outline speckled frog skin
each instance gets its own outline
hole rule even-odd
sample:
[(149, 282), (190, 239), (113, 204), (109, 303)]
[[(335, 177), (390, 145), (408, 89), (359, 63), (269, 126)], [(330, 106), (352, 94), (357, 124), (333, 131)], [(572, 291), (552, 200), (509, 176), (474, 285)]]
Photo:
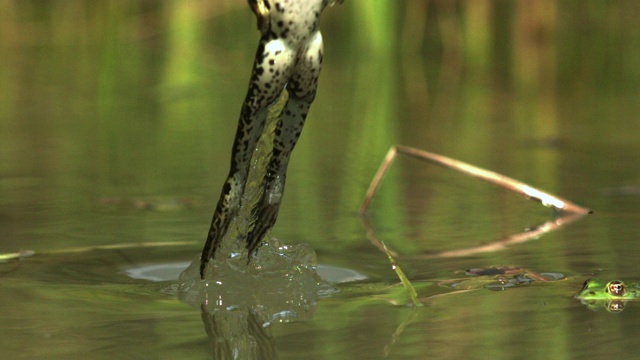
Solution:
[(252, 218), (256, 219), (255, 225), (246, 238), (246, 245), (250, 258), (262, 238), (275, 223), (283, 193), (289, 157), (301, 133), (307, 114), (315, 96), (323, 58), (323, 44), (319, 26), (320, 16), (325, 7), (336, 0), (249, 0), (250, 7), (256, 15), (261, 36), (256, 55), (248, 91), (242, 107), (232, 153), (230, 171), (221, 193), (201, 256), (200, 275), (204, 278), (208, 262), (214, 255), (232, 219), (238, 212), (251, 164), (251, 157), (264, 128), (269, 107), (278, 99), (283, 90), (288, 92), (288, 100), (277, 122), (271, 158), (262, 185), (263, 191), (256, 206), (252, 211)]

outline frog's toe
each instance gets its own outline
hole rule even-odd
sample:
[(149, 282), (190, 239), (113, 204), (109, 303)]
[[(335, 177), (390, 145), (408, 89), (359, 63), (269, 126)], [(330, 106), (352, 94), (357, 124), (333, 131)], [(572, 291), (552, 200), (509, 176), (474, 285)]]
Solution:
[(252, 255), (264, 237), (273, 226), (276, 221), (279, 208), (279, 203), (275, 204), (260, 204), (256, 210), (255, 225), (249, 233), (246, 240), (246, 247), (248, 251), (248, 261), (250, 261)]

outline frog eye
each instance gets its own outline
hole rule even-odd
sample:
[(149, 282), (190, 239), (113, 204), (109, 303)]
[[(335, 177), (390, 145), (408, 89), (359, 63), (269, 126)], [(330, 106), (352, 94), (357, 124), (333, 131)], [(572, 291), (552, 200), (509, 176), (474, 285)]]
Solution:
[(622, 296), (625, 294), (626, 290), (624, 283), (621, 281), (616, 280), (608, 283), (607, 286), (606, 291), (610, 294), (616, 296)]

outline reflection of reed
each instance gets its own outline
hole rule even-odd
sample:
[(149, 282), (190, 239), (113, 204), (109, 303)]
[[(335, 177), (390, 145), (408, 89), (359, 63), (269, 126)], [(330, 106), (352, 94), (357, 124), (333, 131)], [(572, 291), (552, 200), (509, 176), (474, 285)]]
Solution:
[[(520, 233), (480, 246), (441, 252), (418, 256), (418, 258), (435, 258), (469, 256), (473, 254), (498, 251), (509, 245), (521, 243), (538, 238), (546, 233), (556, 230), (562, 226), (574, 221), (591, 212), (592, 211), (561, 198), (532, 187), (522, 182), (491, 171), (485, 170), (469, 164), (426, 151), (400, 145), (396, 145), (390, 149), (371, 183), (359, 212), (363, 216), (369, 207), (382, 179), (399, 153), (405, 154), (458, 171), (475, 178), (483, 180), (531, 199), (538, 201), (544, 205), (553, 208), (559, 212), (560, 216)], [(367, 217), (362, 216), (362, 220), (366, 229), (368, 239), (377, 247), (391, 256), (398, 255), (377, 239)]]
[(537, 226), (531, 228), (521, 233), (511, 235), (484, 245), (456, 250), (444, 251), (417, 257), (420, 258), (435, 258), (458, 257), (467, 256), (480, 253), (493, 252), (502, 250), (508, 246), (525, 242), (536, 239), (549, 232), (559, 229), (559, 228), (584, 216), (584, 214), (571, 213), (556, 219), (547, 221)]
[[(414, 256), (406, 256), (406, 258), (419, 259), (438, 258), (461, 257), (481, 253), (493, 252), (503, 250), (508, 246), (526, 242), (532, 240), (536, 239), (545, 234), (558, 229), (584, 216), (585, 214), (569, 213), (556, 219), (550, 220), (536, 226), (532, 227), (521, 233), (514, 234), (480, 246), (454, 250), (436, 252)], [(383, 252), (388, 252), (393, 256), (398, 256), (397, 252), (394, 251), (385, 246), (375, 235), (374, 231), (367, 217), (363, 215), (361, 218), (366, 230), (366, 235), (373, 245), (380, 249)]]
[(405, 328), (414, 322), (417, 316), (417, 308), (413, 308), (407, 318), (400, 323), (393, 334), (389, 343), (384, 346), (383, 352), (384, 358), (388, 358), (390, 354), (393, 347), (399, 342), (401, 334), (404, 332)]

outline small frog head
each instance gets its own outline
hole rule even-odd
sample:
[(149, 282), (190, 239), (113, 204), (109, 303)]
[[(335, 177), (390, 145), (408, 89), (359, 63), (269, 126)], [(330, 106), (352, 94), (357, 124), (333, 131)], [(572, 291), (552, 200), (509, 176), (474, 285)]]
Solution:
[(618, 313), (624, 310), (627, 301), (636, 300), (640, 300), (640, 291), (637, 284), (628, 285), (619, 280), (614, 280), (607, 282), (597, 279), (589, 279), (585, 281), (582, 290), (574, 297), (579, 300), (591, 310), (596, 310), (603, 308), (612, 313)]

